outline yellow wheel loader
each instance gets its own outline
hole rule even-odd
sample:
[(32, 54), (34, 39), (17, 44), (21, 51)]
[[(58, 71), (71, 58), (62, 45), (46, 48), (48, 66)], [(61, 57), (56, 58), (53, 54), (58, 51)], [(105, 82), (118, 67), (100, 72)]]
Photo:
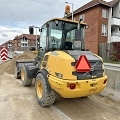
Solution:
[(55, 18), (45, 23), (40, 30), (40, 38), (37, 58), (33, 61), (29, 61), (23, 60), (16, 61), (16, 70), (15, 74), (16, 78), (21, 77), (21, 79), (23, 86), (30, 86), (32, 83), (33, 78), (35, 78), (35, 85), (36, 95), (38, 102), (41, 106), (48, 106), (52, 105), (55, 101), (56, 95), (57, 94), (64, 98), (76, 98), (89, 96), (94, 94), (99, 93), (103, 90), (107, 83), (107, 77), (105, 74), (102, 58), (96, 55), (90, 51), (85, 49), (85, 43), (84, 39), (85, 29), (88, 26), (84, 23), (79, 21), (75, 21), (64, 19)]

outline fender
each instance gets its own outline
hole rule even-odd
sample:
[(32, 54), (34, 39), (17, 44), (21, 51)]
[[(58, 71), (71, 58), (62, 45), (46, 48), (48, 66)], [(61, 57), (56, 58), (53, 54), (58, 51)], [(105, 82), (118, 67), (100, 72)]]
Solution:
[(51, 87), (48, 81), (47, 75), (49, 74), (47, 70), (46, 69), (42, 69), (38, 71), (36, 75), (36, 76), (40, 73), (43, 75), (47, 84), (47, 88), (50, 93), (51, 91)]
[(31, 79), (36, 77), (36, 73), (39, 71), (39, 67), (34, 65), (33, 63), (28, 63), (23, 65), (25, 66), (27, 73), (27, 77)]
[(49, 74), (47, 70), (46, 69), (43, 69), (39, 70), (36, 74), (37, 77), (37, 74), (42, 73), (40, 74), (44, 74), (42, 75), (46, 78), (44, 79), (48, 79), (47, 76)]

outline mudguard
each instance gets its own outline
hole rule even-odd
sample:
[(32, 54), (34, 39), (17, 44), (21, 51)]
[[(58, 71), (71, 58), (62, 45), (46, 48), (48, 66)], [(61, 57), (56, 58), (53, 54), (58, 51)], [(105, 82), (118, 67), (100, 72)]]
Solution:
[(39, 71), (39, 67), (34, 65), (35, 64), (31, 64), (27, 63), (29, 64), (24, 64), (25, 67), (27, 72), (27, 76), (30, 80), (31, 79), (36, 77), (36, 73)]

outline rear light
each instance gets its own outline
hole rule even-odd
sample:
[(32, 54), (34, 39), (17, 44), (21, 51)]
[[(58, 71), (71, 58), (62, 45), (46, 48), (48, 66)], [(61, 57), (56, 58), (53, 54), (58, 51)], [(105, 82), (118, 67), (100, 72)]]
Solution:
[(69, 88), (72, 90), (76, 88), (76, 84), (74, 83), (68, 83), (67, 86)]
[(107, 83), (107, 79), (105, 80), (104, 80), (103, 84), (106, 84)]

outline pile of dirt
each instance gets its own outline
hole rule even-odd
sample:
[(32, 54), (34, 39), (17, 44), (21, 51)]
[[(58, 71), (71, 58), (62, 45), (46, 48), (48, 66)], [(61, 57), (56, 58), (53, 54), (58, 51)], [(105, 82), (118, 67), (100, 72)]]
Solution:
[(37, 55), (30, 52), (25, 52), (21, 55), (17, 56), (11, 60), (4, 62), (1, 64), (0, 65), (0, 74), (6, 73), (10, 74), (14, 74), (15, 72), (15, 66), (16, 60), (29, 59), (34, 59), (36, 56)]

